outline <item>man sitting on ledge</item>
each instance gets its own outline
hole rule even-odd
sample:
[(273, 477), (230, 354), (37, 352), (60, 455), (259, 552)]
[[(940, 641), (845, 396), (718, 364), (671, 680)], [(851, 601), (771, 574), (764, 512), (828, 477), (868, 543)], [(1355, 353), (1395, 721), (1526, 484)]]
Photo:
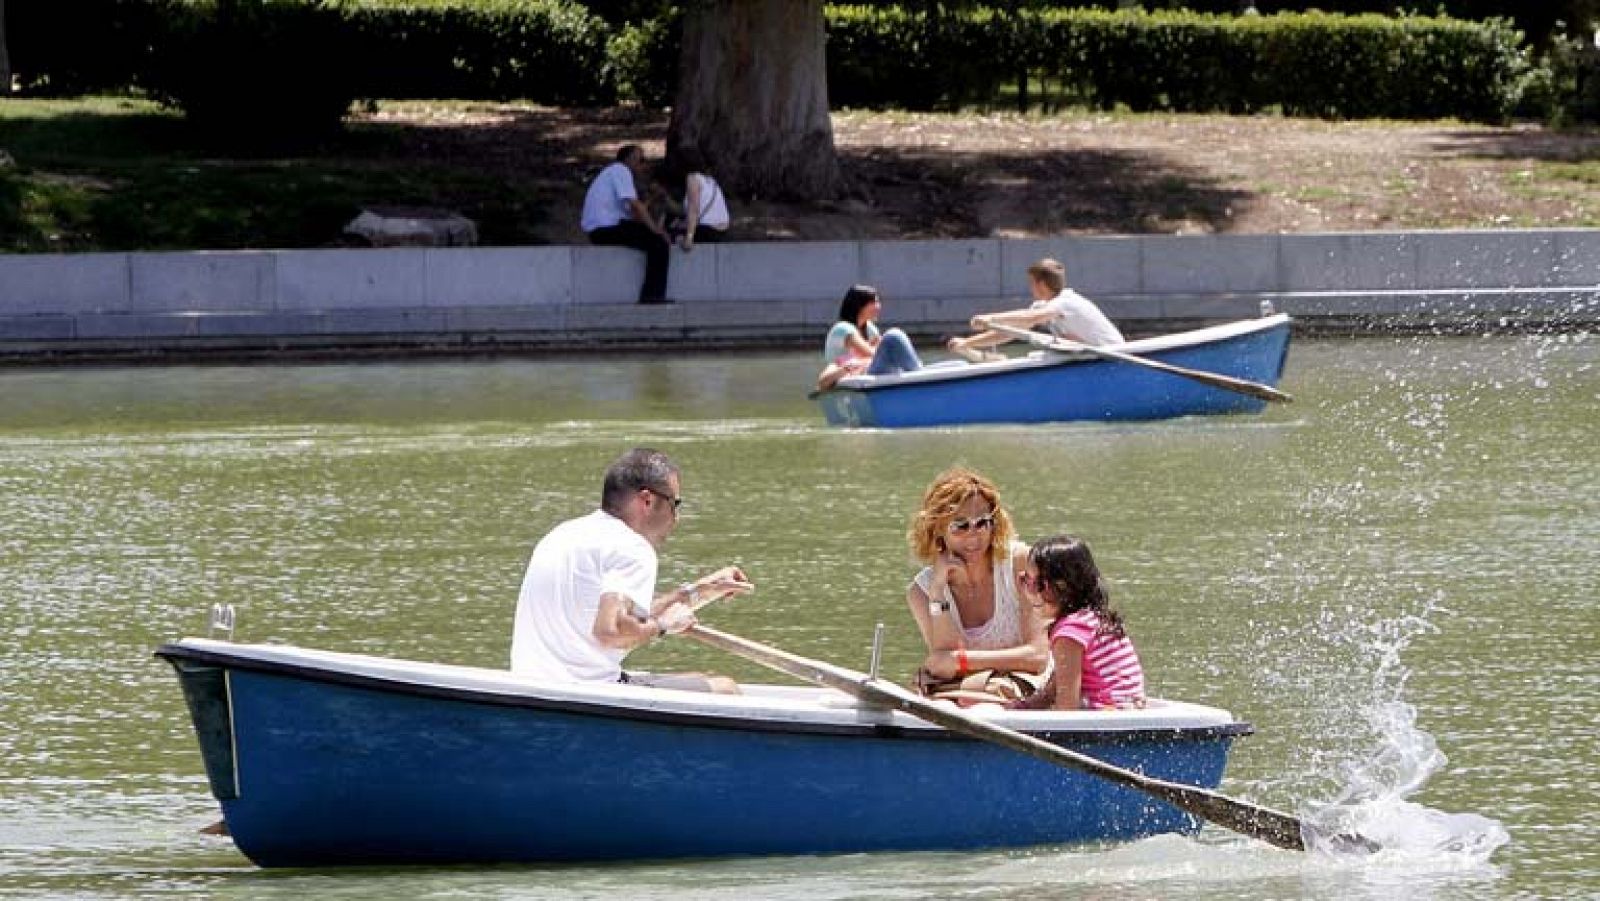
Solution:
[(603, 169), (587, 189), (580, 225), (593, 244), (632, 247), (646, 254), (645, 275), (638, 302), (642, 304), (671, 303), (665, 296), (668, 276), (670, 237), (639, 198), (635, 180), (645, 178), (643, 150), (637, 145), (629, 144), (619, 148), (614, 162)]

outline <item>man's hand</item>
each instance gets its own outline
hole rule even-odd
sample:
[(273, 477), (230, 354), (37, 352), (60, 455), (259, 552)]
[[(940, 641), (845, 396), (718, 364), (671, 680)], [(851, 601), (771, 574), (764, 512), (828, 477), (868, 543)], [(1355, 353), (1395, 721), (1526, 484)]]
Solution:
[(706, 603), (733, 595), (749, 593), (754, 590), (754, 585), (738, 566), (727, 566), (697, 580), (695, 586), (697, 592)]
[(970, 321), (970, 326), (976, 330), (986, 330), (990, 328), (991, 324), (989, 316), (980, 314), (972, 317)]
[(666, 634), (679, 634), (691, 627), (698, 621), (694, 613), (687, 603), (679, 602), (674, 602), (654, 618)]

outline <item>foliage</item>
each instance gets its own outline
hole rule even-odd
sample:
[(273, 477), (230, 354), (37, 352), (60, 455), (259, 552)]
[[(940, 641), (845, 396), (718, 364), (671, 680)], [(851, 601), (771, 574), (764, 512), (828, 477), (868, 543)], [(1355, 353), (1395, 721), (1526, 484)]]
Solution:
[(356, 93), (354, 62), (346, 51), (353, 37), (347, 20), (336, 6), (287, 0), (232, 0), (225, 2), (191, 4), (172, 12), (172, 18), (153, 38), (153, 54), (145, 84), (152, 97), (183, 111), (190, 123), (211, 140), (247, 146), (294, 143), (321, 138), (337, 130)]
[(399, 0), (364, 0), (348, 12), (357, 32), (361, 96), (375, 97), (490, 99), (526, 98), (553, 104), (610, 103), (615, 92), (608, 78), (608, 43), (611, 31), (604, 21), (570, 0), (437, 0), (424, 4)]
[(619, 97), (652, 108), (664, 108), (671, 103), (678, 78), (683, 19), (677, 9), (667, 9), (658, 16), (622, 26), (609, 45), (610, 73)]
[(1553, 41), (1547, 59), (1547, 65), (1541, 68), (1525, 99), (1522, 113), (1544, 119), (1557, 126), (1600, 123), (1600, 50), (1592, 42), (1568, 38)]
[(1503, 21), (1475, 23), (1433, 18), (1310, 14), (1245, 17), (1093, 10), (1023, 10), (1006, 15), (983, 7), (958, 14), (919, 15), (882, 8), (842, 6), (830, 8), (830, 86), (837, 104), (875, 107), (946, 108), (996, 99), (996, 86), (1021, 71), (1060, 83), (1067, 94), (1106, 109), (1122, 104), (1134, 110), (1249, 113), (1275, 107), (1292, 116), (1417, 118), (1456, 117), (1484, 121), (1503, 121), (1515, 106), (1531, 66), (1518, 33)]
[(5, 4), (6, 32), (11, 65), (24, 93), (43, 96), (72, 96), (86, 93), (125, 89), (138, 83), (153, 57), (155, 38), (169, 21), (183, 12), (184, 0), (8, 0)]

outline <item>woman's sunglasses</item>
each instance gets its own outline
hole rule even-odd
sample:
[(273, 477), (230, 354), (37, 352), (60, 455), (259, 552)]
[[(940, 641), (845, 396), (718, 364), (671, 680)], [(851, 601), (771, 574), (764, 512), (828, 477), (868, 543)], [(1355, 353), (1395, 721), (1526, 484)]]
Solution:
[(995, 521), (995, 516), (992, 512), (983, 516), (970, 519), (962, 518), (953, 519), (946, 527), (949, 534), (961, 534), (971, 530), (992, 528)]

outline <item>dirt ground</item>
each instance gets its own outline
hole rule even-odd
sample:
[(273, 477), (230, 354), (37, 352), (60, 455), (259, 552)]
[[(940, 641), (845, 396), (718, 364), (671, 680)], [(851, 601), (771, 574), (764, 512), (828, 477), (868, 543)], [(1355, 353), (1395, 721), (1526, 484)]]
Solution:
[[(1330, 122), (1269, 117), (1067, 114), (1052, 116), (840, 112), (834, 115), (835, 138), (852, 196), (830, 203), (788, 203), (734, 196), (735, 239), (809, 239), (1015, 237), (1080, 234), (1348, 231), (1433, 228), (1583, 227), (1600, 225), (1600, 133), (1554, 132), (1535, 126), (1496, 128), (1456, 123)], [(366, 115), (367, 121), (400, 125), (406, 137), (394, 153), (460, 164), (535, 184), (549, 205), (538, 234), (554, 244), (581, 241), (577, 223), (585, 182), (622, 143), (640, 143), (652, 157), (661, 153), (666, 114), (632, 109), (580, 110), (496, 104), (438, 106), (395, 102)]]

